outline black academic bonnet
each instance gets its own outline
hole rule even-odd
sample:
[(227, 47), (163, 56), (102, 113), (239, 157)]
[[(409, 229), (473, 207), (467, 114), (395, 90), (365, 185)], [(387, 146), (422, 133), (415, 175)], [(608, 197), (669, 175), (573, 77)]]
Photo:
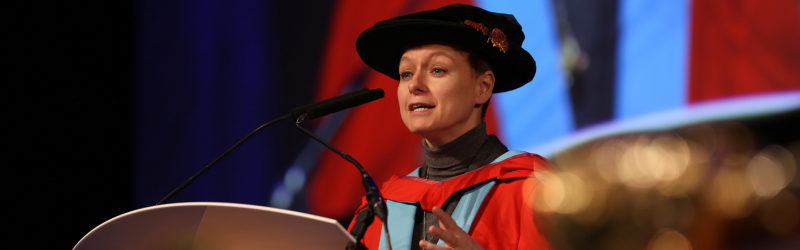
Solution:
[(373, 69), (399, 81), (399, 60), (406, 50), (413, 46), (438, 43), (443, 44), (454, 44), (465, 48), (472, 53), (479, 53), (491, 67), (495, 75), (495, 83), (493, 94), (513, 90), (531, 81), (535, 75), (536, 65), (531, 55), (521, 47), (524, 39), (522, 28), (512, 15), (490, 12), (475, 6), (463, 4), (453, 4), (436, 9), (409, 14), (378, 22), (373, 26), (360, 34), (356, 42), (356, 49), (362, 60)]

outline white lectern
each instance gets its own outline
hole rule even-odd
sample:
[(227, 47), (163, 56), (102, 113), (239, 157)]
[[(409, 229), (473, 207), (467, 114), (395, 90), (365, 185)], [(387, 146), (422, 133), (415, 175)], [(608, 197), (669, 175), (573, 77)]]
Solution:
[(165, 250), (169, 249), (192, 250), (305, 249), (328, 249), (343, 250), (348, 243), (355, 240), (336, 220), (287, 210), (244, 204), (209, 202), (191, 202), (160, 205), (139, 209), (120, 215), (105, 222), (91, 231), (79, 241), (73, 250), (93, 250), (97, 249), (134, 250)]

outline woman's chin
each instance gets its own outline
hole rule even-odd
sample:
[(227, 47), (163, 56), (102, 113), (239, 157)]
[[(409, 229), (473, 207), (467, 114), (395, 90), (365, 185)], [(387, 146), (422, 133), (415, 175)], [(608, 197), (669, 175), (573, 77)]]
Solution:
[(426, 130), (418, 128), (411, 128), (410, 126), (409, 131), (412, 133), (416, 134), (421, 135), (425, 134)]
[(408, 126), (409, 131), (412, 133), (420, 135), (424, 137), (424, 136), (428, 134), (433, 130), (429, 127), (431, 126), (420, 125), (416, 125), (412, 124)]

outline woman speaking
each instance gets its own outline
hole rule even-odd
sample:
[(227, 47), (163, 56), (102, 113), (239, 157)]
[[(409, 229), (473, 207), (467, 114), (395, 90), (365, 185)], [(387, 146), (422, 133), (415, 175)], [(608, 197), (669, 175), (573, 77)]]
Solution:
[[(423, 166), (406, 175), (395, 175), (380, 187), (389, 208), (388, 224), (393, 249), (549, 249), (549, 244), (536, 224), (540, 218), (531, 207), (538, 190), (546, 181), (550, 163), (539, 155), (508, 149), (496, 136), (487, 134), (483, 119), (493, 93), (511, 91), (531, 81), (535, 75), (536, 65), (531, 55), (521, 47), (524, 37), (521, 27), (512, 15), (490, 12), (470, 5), (454, 4), (437, 9), (409, 14), (382, 21), (361, 33), (356, 42), (357, 51), (362, 60), (373, 69), (399, 81), (397, 87), (398, 105), (401, 117), (410, 132), (421, 135), (425, 158)], [(361, 243), (369, 249), (387, 249), (381, 222), (377, 220), (367, 230)], [(355, 214), (365, 209), (366, 202)]]

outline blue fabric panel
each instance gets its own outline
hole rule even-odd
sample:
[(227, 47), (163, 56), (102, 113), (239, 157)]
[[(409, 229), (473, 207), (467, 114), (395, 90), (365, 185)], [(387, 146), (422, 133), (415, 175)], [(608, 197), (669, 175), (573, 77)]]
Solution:
[[(471, 190), (465, 192), (452, 214), (451, 216), (462, 230), (468, 232), (472, 224), (475, 217), (488, 193), (489, 193), (497, 180), (493, 179), (492, 180), (484, 182), (475, 186), (470, 187)], [(443, 241), (439, 239), (438, 245), (444, 246), (447, 244)]]
[(619, 5), (619, 42), (616, 92), (615, 119), (625, 119), (656, 112), (679, 108), (687, 103), (687, 82), (690, 4), (688, 0), (656, 1), (620, 0)]
[[(414, 220), (418, 207), (418, 203), (410, 203), (387, 200), (388, 218), (389, 232), (392, 239), (392, 248), (395, 250), (406, 250), (410, 249), (412, 236), (415, 220)], [(384, 235), (386, 223), (384, 223), (381, 234), (379, 249), (383, 250), (387, 249)]]
[(526, 37), (522, 47), (533, 56), (537, 63), (537, 71), (533, 80), (526, 85), (513, 91), (494, 95), (491, 107), (497, 111), (501, 138), (508, 148), (528, 149), (559, 138), (573, 131), (574, 125), (567, 83), (560, 62), (560, 49), (552, 4), (552, 0), (510, 0), (506, 1), (478, 0), (475, 4), (490, 11), (513, 14), (522, 26)]
[(497, 158), (493, 161), (490, 163), (495, 163), (500, 162), (511, 157), (521, 154), (526, 153), (525, 151), (515, 150), (511, 150), (503, 154)]
[(421, 168), (418, 168), (416, 169), (407, 175), (407, 176), (414, 177), (418, 177), (420, 176), (419, 173), (421, 170)]
[[(413, 232), (413, 219), (409, 223), (408, 218), (414, 218), (416, 214), (417, 207), (416, 203), (406, 203), (387, 200), (387, 206), (389, 210), (389, 224), (391, 225), (390, 232), (392, 238), (397, 240), (393, 244), (393, 249), (410, 249), (410, 245), (406, 246), (405, 244), (409, 243)], [(474, 218), (487, 194), (494, 185), (495, 181), (493, 178), (492, 180), (478, 184), (469, 188), (470, 190), (463, 195), (451, 216), (463, 230), (468, 231), (472, 224)], [(510, 150), (497, 158), (492, 163), (500, 162), (513, 156), (525, 153), (524, 151), (514, 150)], [(419, 177), (419, 172), (422, 168), (417, 168), (406, 176)], [(380, 245), (380, 249), (385, 249), (385, 239), (382, 234)], [(446, 245), (441, 239), (437, 244), (442, 245)], [(401, 231), (396, 234), (395, 231)], [(396, 223), (394, 219), (398, 220)]]

